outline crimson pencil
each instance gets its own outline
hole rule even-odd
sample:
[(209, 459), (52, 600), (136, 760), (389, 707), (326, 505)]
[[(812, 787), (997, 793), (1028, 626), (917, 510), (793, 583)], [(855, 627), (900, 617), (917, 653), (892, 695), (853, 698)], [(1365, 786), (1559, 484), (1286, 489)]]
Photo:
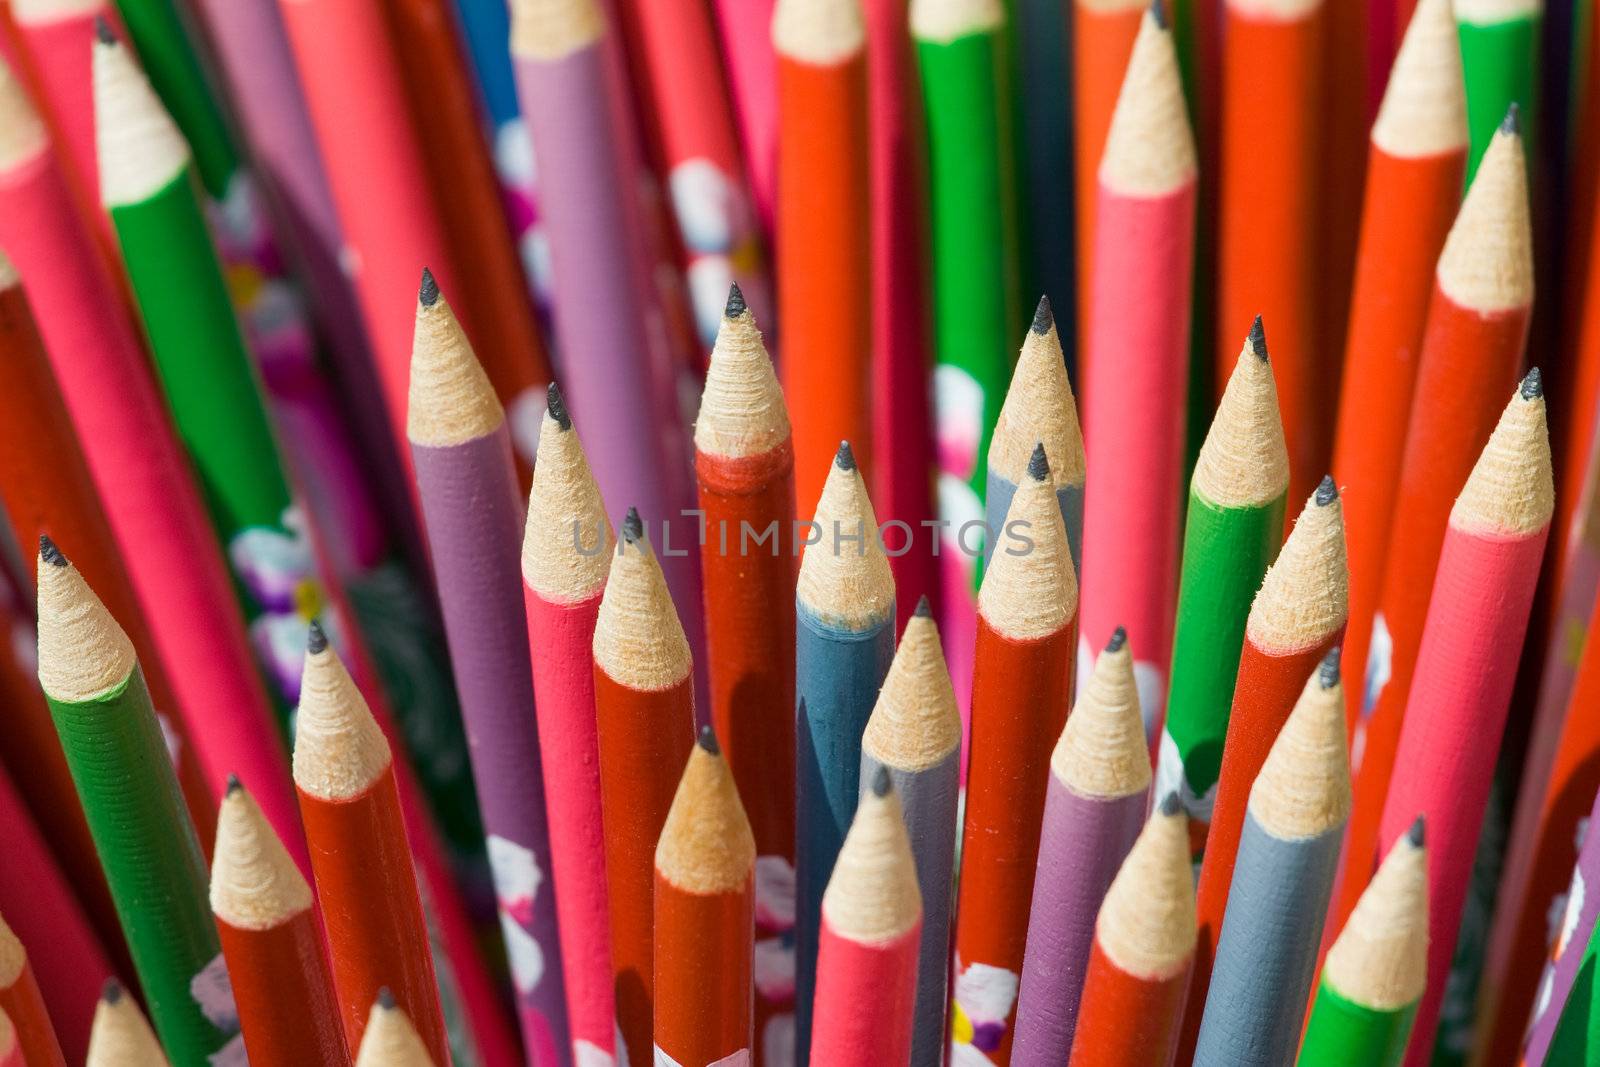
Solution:
[(572, 1038), (577, 1057), (613, 1051), (615, 1019), (592, 647), (613, 537), (598, 490), (557, 384), (551, 384), (541, 425), (522, 549), (523, 589), (553, 867), (560, 890), (556, 902)]
[[(1379, 832), (1379, 847), (1386, 852), (1420, 813), (1427, 821), (1429, 839), (1428, 978), (1405, 1063), (1414, 1067), (1430, 1062), (1446, 981), (1455, 949), (1501, 737), (1553, 508), (1554, 491), (1544, 397), (1539, 371), (1534, 367), (1518, 387), (1451, 510), (1416, 665), (1416, 671)], [(1351, 871), (1367, 872), (1353, 856)]]
[(25, 948), (4, 919), (0, 917), (0, 1010), (5, 1013), (14, 1029), (22, 1061), (28, 1067), (65, 1067), (66, 1062), (39, 985)]
[(210, 897), (249, 1060), (254, 1067), (348, 1067), (350, 1061), (310, 887), (249, 793), (235, 777), (230, 781), (218, 815), (217, 843), (211, 867)]

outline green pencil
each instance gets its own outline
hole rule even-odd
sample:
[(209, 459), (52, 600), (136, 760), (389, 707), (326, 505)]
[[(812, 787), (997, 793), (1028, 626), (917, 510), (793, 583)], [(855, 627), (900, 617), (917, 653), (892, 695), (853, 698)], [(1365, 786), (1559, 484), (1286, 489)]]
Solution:
[(39, 677), (155, 1026), (175, 1067), (210, 1067), (212, 1054), (241, 1039), (215, 924), (209, 910), (207, 865), (183, 800), (132, 644), (124, 631), (52, 542), (42, 537), (37, 561)]
[(1469, 154), (1465, 188), (1470, 185), (1483, 154), (1511, 106), (1519, 107), (1527, 159), (1536, 158), (1533, 143), (1538, 127), (1538, 57), (1542, 10), (1541, 0), (1458, 0), (1455, 6), (1465, 82), (1469, 139)]
[(1420, 815), (1408, 833), (1398, 840), (1364, 892), (1327, 957), (1298, 1059), (1299, 1067), (1343, 1067), (1354, 1063), (1372, 1067), (1396, 1067), (1402, 1062), (1427, 976), (1427, 863), (1423, 821)]
[(1015, 190), (1010, 174), (1013, 161), (1011, 105), (1003, 95), (1004, 12), (997, 0), (912, 0), (909, 17), (922, 78), (929, 144), (934, 319), (936, 416), (944, 468), (940, 478), (941, 517), (957, 523), (982, 519), (986, 474), (983, 462), (1008, 382), (1012, 344), (1025, 325), (1019, 296)]
[(1199, 454), (1189, 494), (1165, 724), (1161, 740), (1156, 795), (1177, 791), (1199, 830), (1209, 823), (1247, 618), (1254, 596), (1282, 541), (1288, 476), (1287, 453), (1262, 323), (1256, 318)]

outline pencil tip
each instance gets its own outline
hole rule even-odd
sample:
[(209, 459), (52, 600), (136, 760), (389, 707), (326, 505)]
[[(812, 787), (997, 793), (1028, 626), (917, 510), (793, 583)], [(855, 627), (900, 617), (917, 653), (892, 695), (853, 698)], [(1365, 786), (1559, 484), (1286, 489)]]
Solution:
[(557, 382), (551, 381), (547, 388), (547, 410), (549, 414), (563, 432), (571, 429), (571, 419), (565, 403), (564, 396)]
[(68, 561), (53, 540), (47, 534), (41, 534), (39, 538), (39, 555), (44, 562), (55, 567), (65, 567)]
[(702, 750), (713, 756), (719, 756), (721, 752), (719, 743), (714, 730), (711, 725), (706, 725), (701, 728), (697, 737), (697, 743)]
[(1544, 393), (1542, 381), (1542, 373), (1539, 367), (1535, 366), (1528, 371), (1520, 386), (1520, 394), (1523, 399), (1530, 400), (1543, 397)]
[(724, 314), (726, 318), (733, 319), (745, 313), (747, 309), (747, 304), (737, 281), (731, 283), (729, 293), (726, 301)]
[(1255, 318), (1249, 332), (1249, 341), (1257, 357), (1264, 361), (1268, 360), (1268, 353), (1262, 317), (1258, 314)]
[(327, 636), (319, 621), (313, 619), (308, 626), (307, 649), (308, 654), (319, 654), (326, 650), (328, 646)]
[(436, 304), (439, 297), (439, 288), (430, 268), (424, 267), (422, 273), (419, 291), (419, 303), (426, 308), (431, 308)]
[(1030, 457), (1027, 467), (1027, 474), (1033, 481), (1040, 482), (1044, 481), (1049, 477), (1050, 471), (1049, 464), (1042, 441), (1038, 441)]
[(101, 999), (108, 1004), (116, 1004), (121, 1000), (125, 992), (123, 985), (116, 977), (109, 977), (103, 982), (101, 993)]
[(94, 33), (97, 41), (104, 45), (116, 45), (118, 41), (114, 30), (107, 16), (102, 14), (97, 16), (94, 21)]
[(920, 618), (932, 618), (932, 613), (931, 606), (929, 598), (925, 593), (919, 599), (914, 609), (913, 615)]
[(1518, 102), (1512, 101), (1509, 105), (1505, 115), (1499, 125), (1498, 132), (1513, 136), (1520, 135), (1521, 127), (1520, 107)]
[(1425, 817), (1420, 813), (1407, 831), (1407, 839), (1412, 846), (1419, 848), (1425, 844)]
[(1054, 326), (1053, 310), (1047, 293), (1040, 297), (1031, 325), (1031, 331), (1035, 334), (1043, 336), (1048, 333)]
[(225, 795), (231, 797), (243, 789), (242, 783), (236, 773), (231, 773), (227, 776)]
[(840, 469), (846, 471), (856, 470), (856, 462), (849, 440), (842, 440), (839, 445), (835, 458), (835, 465)]
[(636, 507), (629, 507), (623, 522), (623, 537), (625, 542), (629, 544), (637, 544), (644, 539), (644, 530), (642, 520)]
[(1160, 29), (1164, 31), (1168, 29), (1167, 17), (1161, 0), (1152, 0), (1148, 10), (1155, 25)]
[(875, 796), (881, 798), (888, 795), (892, 785), (890, 774), (886, 766), (879, 764), (876, 769), (871, 784), (872, 791)]
[(1105, 647), (1105, 652), (1112, 653), (1122, 650), (1126, 644), (1127, 638), (1127, 633), (1124, 626), (1120, 625), (1115, 628)]
[(1325, 690), (1330, 689), (1340, 683), (1342, 650), (1341, 646), (1336, 645), (1329, 650), (1320, 663), (1318, 670), (1319, 686)]
[(1169, 817), (1177, 815), (1182, 807), (1177, 791), (1173, 791), (1166, 794), (1161, 801), (1159, 807), (1160, 814)]
[(1330, 474), (1325, 474), (1314, 493), (1314, 502), (1317, 507), (1324, 507), (1338, 499), (1339, 495), (1337, 486)]
[(376, 1002), (378, 1007), (386, 1011), (390, 1011), (396, 1008), (396, 1001), (392, 990), (387, 986), (382, 986), (378, 992)]

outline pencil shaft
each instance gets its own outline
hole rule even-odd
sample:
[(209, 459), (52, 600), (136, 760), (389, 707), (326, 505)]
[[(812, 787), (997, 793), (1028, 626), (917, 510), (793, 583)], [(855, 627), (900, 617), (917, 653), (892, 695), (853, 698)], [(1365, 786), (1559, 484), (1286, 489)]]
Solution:
[(346, 1067), (351, 1062), (315, 913), (309, 908), (268, 929), (241, 929), (218, 917), (217, 925), (244, 1036), (245, 1050), (253, 1067)]

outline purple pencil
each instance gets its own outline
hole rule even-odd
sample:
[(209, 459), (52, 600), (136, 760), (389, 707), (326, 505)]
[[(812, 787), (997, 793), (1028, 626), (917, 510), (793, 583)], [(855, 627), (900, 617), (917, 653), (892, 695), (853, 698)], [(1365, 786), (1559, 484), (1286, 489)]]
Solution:
[(1543, 969), (1521, 1061), (1523, 1067), (1544, 1067), (1550, 1047), (1600, 914), (1600, 792), (1597, 793), (1587, 824), (1560, 925), (1553, 933), (1550, 958)]
[(1071, 1053), (1081, 993), (1103, 897), (1144, 824), (1152, 774), (1126, 633), (1119, 625), (1100, 655), (1052, 754), (1051, 767), (1019, 997), (1012, 1061), (1014, 1067), (1055, 1067), (1066, 1062)]
[(431, 275), (425, 269), (417, 308), (407, 427), (421, 504), (487, 837), (487, 844), (528, 1062), (540, 1066), (571, 1064), (540, 759), (522, 597), (520, 562), (522, 511), (504, 412), (463, 331)]

